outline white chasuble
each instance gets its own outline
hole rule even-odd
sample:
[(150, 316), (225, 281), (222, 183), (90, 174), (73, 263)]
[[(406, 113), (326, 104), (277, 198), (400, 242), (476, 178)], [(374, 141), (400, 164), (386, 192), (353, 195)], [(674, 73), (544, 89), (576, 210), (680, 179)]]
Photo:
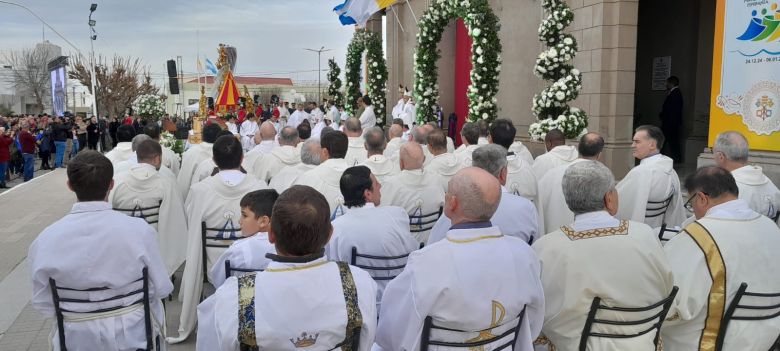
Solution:
[(109, 201), (114, 208), (135, 211), (122, 213), (136, 217), (144, 215), (150, 215), (147, 220), (151, 225), (157, 232), (156, 237), (160, 252), (168, 272), (171, 276), (184, 263), (188, 238), (187, 233), (187, 222), (183, 202), (173, 180), (162, 176), (152, 165), (141, 163), (133, 167), (128, 171), (114, 177), (115, 184), (110, 194)]
[(192, 179), (197, 168), (202, 161), (206, 159), (211, 159), (213, 154), (213, 147), (211, 143), (202, 142), (194, 145), (192, 147), (183, 153), (181, 168), (177, 177), (178, 188), (181, 194), (183, 199), (186, 199), (191, 186), (193, 184)]
[[(747, 291), (757, 293), (780, 293), (780, 263), (777, 259), (777, 253), (780, 248), (780, 230), (774, 222), (750, 209), (744, 200), (733, 200), (711, 208), (704, 217), (687, 226), (663, 247), (669, 260), (679, 291), (662, 330), (665, 350), (675, 351), (714, 350), (715, 341), (726, 309), (732, 301), (741, 283), (747, 283)], [(780, 319), (775, 318), (770, 320), (754, 321), (733, 320), (729, 323), (722, 350), (768, 350), (780, 333)], [(744, 297), (740, 305), (766, 305), (777, 304), (779, 300), (758, 300), (754, 297)], [(735, 315), (740, 316), (767, 315), (763, 312), (738, 309)]]
[[(605, 211), (599, 211), (578, 215), (574, 222), (544, 236), (532, 245), (542, 264), (541, 278), (545, 294), (545, 316), (543, 334), (561, 351), (578, 351), (581, 336), (594, 297), (601, 297), (603, 305), (615, 307), (645, 307), (661, 301), (671, 293), (674, 283), (671, 269), (661, 246), (652, 228), (639, 222), (617, 220)], [(612, 351), (656, 351), (653, 342), (656, 333), (652, 332), (639, 337), (624, 339), (590, 337), (587, 344), (589, 350)], [(647, 329), (649, 325), (629, 328), (604, 324), (595, 324), (590, 331), (612, 334), (631, 334)], [(613, 320), (639, 320), (659, 311), (654, 310), (647, 314), (616, 312), (599, 312), (599, 318)]]
[(259, 179), (268, 182), (284, 168), (288, 166), (294, 166), (301, 162), (300, 152), (295, 146), (279, 146), (274, 149), (263, 157), (260, 162), (256, 162), (250, 167), (245, 167), (248, 173), (253, 175)]
[(394, 161), (380, 154), (381, 155), (374, 155), (367, 158), (362, 164), (370, 169), (379, 182), (383, 184), (386, 179), (400, 173), (400, 166), (398, 161)]
[(513, 152), (529, 165), (533, 165), (534, 159), (532, 155), (528, 149), (523, 143), (519, 141), (515, 141), (509, 148), (508, 152)]
[[(55, 318), (55, 313), (49, 278), (54, 279), (58, 286), (73, 289), (110, 288), (104, 291), (88, 292), (60, 291), (61, 297), (66, 297), (96, 301), (141, 289), (142, 268), (147, 268), (149, 280), (149, 292), (154, 334), (164, 336), (165, 316), (161, 300), (172, 292), (173, 286), (160, 254), (154, 229), (141, 219), (131, 217), (112, 210), (110, 203), (102, 202), (79, 202), (73, 205), (71, 212), (45, 229), (31, 244), (27, 258), (32, 282), (31, 306), (48, 318)], [(136, 303), (138, 294), (127, 298), (111, 301), (80, 304), (61, 302), (63, 308), (77, 311), (92, 310), (120, 306), (134, 306), (117, 312), (82, 321), (74, 321), (65, 313), (66, 346), (70, 350), (95, 350), (118, 351), (142, 349), (146, 347), (146, 338), (143, 306)], [(58, 331), (54, 322), (51, 343), (55, 350), (59, 350)]]
[[(291, 258), (272, 255), (272, 259), (265, 271), (240, 278), (246, 282), (240, 292), (238, 278), (231, 277), (211, 296), (198, 306), (198, 316), (197, 351), (239, 351), (239, 337), (253, 336), (260, 350), (332, 350), (346, 339), (348, 326), (348, 313), (361, 328), (358, 351), (369, 351), (375, 338), (377, 315), (375, 304), (376, 285), (371, 277), (359, 268), (348, 266), (343, 278), (354, 282), (345, 284), (356, 293), (356, 311), (348, 312), (346, 294), (341, 271), (337, 263), (327, 261), (323, 256), (312, 260), (312, 256)], [(246, 318), (243, 323), (239, 319), (240, 305), (253, 305), (254, 319)], [(239, 304), (239, 296), (246, 301)], [(244, 330), (253, 326), (253, 330)]]
[(115, 167), (119, 163), (127, 160), (136, 154), (134, 152), (132, 149), (132, 142), (120, 142), (112, 150), (105, 154), (105, 155), (111, 162)]
[(460, 152), (456, 153), (459, 162), (463, 168), (470, 167), (472, 164), (472, 153), (481, 145), (469, 145), (464, 147)]
[[(634, 167), (616, 186), (619, 196), (619, 209), (616, 217), (645, 223), (654, 228), (659, 227), (664, 223), (669, 227), (680, 226), (686, 218), (679, 177), (673, 168), (673, 160), (666, 156), (658, 154), (643, 159), (638, 166)], [(661, 206), (658, 204), (671, 196), (671, 201), (665, 214), (647, 218), (648, 214), (653, 215), (652, 211), (647, 210)]]
[[(433, 339), (457, 342), (463, 342), (488, 335), (499, 335), (506, 329), (515, 325), (516, 319), (525, 307), (525, 314), (513, 350), (522, 351), (534, 350), (532, 344), (541, 331), (545, 306), (540, 275), (539, 261), (532, 249), (518, 238), (502, 235), (499, 228), (485, 223), (466, 223), (455, 226), (447, 234), (446, 239), (412, 253), (403, 272), (388, 284), (384, 292), (376, 342), (380, 350), (418, 350), (424, 321), (429, 315), (436, 326), (465, 331), (485, 331), (456, 338), (452, 335), (441, 331), (432, 332)], [(491, 350), (501, 343), (495, 343), (484, 347)]]
[[(188, 220), (188, 240), (186, 262), (179, 294), (179, 299), (183, 302), (177, 338), (169, 338), (169, 342), (177, 343), (185, 340), (194, 329), (196, 321), (196, 306), (199, 301), (203, 287), (203, 260), (206, 260), (206, 270), (210, 269), (216, 259), (226, 250), (222, 248), (206, 248), (207, 257), (202, 257), (201, 222), (205, 222), (207, 228), (240, 229), (239, 220), (241, 211), (240, 201), (243, 196), (252, 191), (268, 188), (262, 181), (250, 176), (246, 176), (239, 182), (226, 181), (220, 173), (193, 185), (185, 204)], [(209, 232), (210, 236), (218, 235), (216, 232)], [(224, 232), (225, 237), (232, 234), (228, 232)], [(240, 236), (240, 231), (238, 231), (234, 236)]]
[(578, 149), (574, 146), (563, 145), (552, 148), (553, 149), (539, 156), (534, 160), (532, 168), (537, 180), (542, 179), (545, 174), (550, 170), (561, 165), (568, 164), (579, 158)]
[[(381, 204), (384, 206), (396, 206), (404, 208), (407, 214), (420, 216), (437, 213), (444, 204), (444, 197), (446, 186), (443, 180), (436, 174), (419, 169), (417, 170), (405, 170), (395, 176), (387, 178), (382, 185), (382, 200)], [(422, 243), (426, 242), (430, 231), (421, 231), (423, 232), (413, 233), (418, 242)], [(423, 218), (423, 221), (430, 220), (436, 216)], [(416, 224), (414, 228), (420, 228)]]
[(432, 156), (430, 163), (424, 167), (427, 172), (436, 174), (442, 177), (442, 178), (446, 185), (452, 177), (459, 171), (464, 168), (457, 156), (448, 152), (436, 156)]
[(181, 160), (179, 155), (170, 149), (166, 147), (162, 147), (162, 164), (173, 172), (174, 175), (178, 175), (179, 171), (181, 167)]
[(343, 159), (330, 159), (323, 162), (309, 171), (300, 175), (293, 183), (293, 185), (305, 185), (313, 188), (322, 194), (328, 202), (330, 209), (331, 217), (333, 217), (337, 209), (343, 206), (343, 198), (340, 188), (340, 180), (343, 173), (347, 168), (352, 167)]
[(570, 224), (574, 221), (574, 214), (569, 208), (563, 193), (562, 182), (565, 172), (570, 165), (584, 161), (584, 159), (578, 159), (570, 163), (556, 167), (546, 173), (544, 177), (538, 180), (539, 195), (537, 203), (543, 214), (550, 214), (542, 217), (545, 233), (557, 231), (563, 226)]
[(242, 147), (245, 152), (251, 150), (255, 145), (254, 138), (255, 134), (259, 133), (259, 127), (256, 121), (249, 120), (245, 120), (241, 125), (240, 132)]
[[(403, 119), (402, 118), (401, 116), (404, 111), (405, 104), (406, 104), (403, 99), (400, 99), (394, 107), (391, 113), (393, 119), (399, 118)], [(404, 124), (411, 126), (412, 125), (405, 122), (404, 120)]]
[(348, 137), (348, 147), (346, 155), (344, 158), (349, 166), (350, 167), (358, 165), (365, 161), (367, 158), (367, 151), (365, 148), (365, 143), (363, 137)]
[[(271, 260), (266, 257), (267, 253), (276, 254), (275, 246), (269, 242), (268, 233), (262, 232), (253, 235), (247, 238), (238, 240), (232, 244), (219, 257), (209, 271), (209, 278), (215, 288), (219, 288), (223, 284), (226, 279), (226, 261), (230, 261), (231, 268), (237, 268), (257, 270), (264, 270)], [(231, 275), (242, 275), (234, 273)]]
[(273, 177), (269, 183), (269, 187), (273, 188), (280, 194), (292, 186), (293, 182), (301, 175), (313, 169), (315, 165), (306, 164), (301, 162), (296, 165), (283, 168), (278, 174)]
[(745, 200), (753, 210), (770, 218), (774, 218), (780, 210), (780, 191), (770, 179), (764, 175), (761, 167), (748, 165), (737, 169), (731, 172), (735, 179), (739, 190), (739, 198)]
[(359, 117), (361, 124), (362, 130), (366, 131), (370, 128), (374, 127), (376, 124), (376, 118), (373, 105), (365, 106), (365, 109)]
[(512, 153), (507, 156), (507, 178), (505, 186), (511, 193), (521, 196), (536, 203), (538, 198), (538, 187), (537, 180), (532, 170), (532, 165), (526, 162), (519, 156)]
[(397, 156), (401, 146), (404, 142), (404, 139), (400, 138), (401, 137), (396, 137), (389, 140), (385, 149), (384, 153), (385, 157), (393, 159), (398, 162)]

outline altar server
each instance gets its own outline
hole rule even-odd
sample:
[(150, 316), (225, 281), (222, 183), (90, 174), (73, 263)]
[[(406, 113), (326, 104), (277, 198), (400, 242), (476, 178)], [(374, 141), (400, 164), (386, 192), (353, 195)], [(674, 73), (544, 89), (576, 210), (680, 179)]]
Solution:
[[(162, 165), (171, 170), (174, 175), (178, 175), (179, 171), (181, 167), (181, 163), (180, 156), (172, 150), (161, 143), (162, 149)], [(144, 127), (144, 133), (157, 142), (161, 142), (161, 135), (160, 128), (157, 124), (151, 123)]]
[[(508, 170), (506, 157), (507, 151), (502, 147), (494, 144), (480, 147), (473, 154), (473, 166), (486, 171), (499, 181), (501, 185), (502, 194), (500, 202), (490, 221), (501, 230), (502, 234), (517, 237), (529, 245), (543, 234), (539, 232), (539, 224), (538, 213), (532, 202), (523, 197), (513, 194), (505, 187)], [(432, 229), (427, 244), (430, 245), (445, 238), (452, 224), (451, 220), (446, 214), (441, 216)]]
[(240, 133), (241, 141), (244, 151), (248, 151), (254, 148), (255, 144), (254, 137), (259, 131), (258, 120), (258, 116), (255, 116), (255, 114), (250, 112), (246, 116), (246, 120), (241, 124)]
[(579, 157), (576, 147), (569, 145), (565, 145), (565, 136), (559, 129), (552, 129), (545, 135), (545, 145), (547, 152), (537, 157), (534, 162), (532, 168), (537, 180), (542, 179), (548, 171), (558, 166), (571, 163)]
[(305, 142), (299, 143), (300, 149), (300, 161), (297, 165), (287, 166), (279, 171), (270, 181), (269, 186), (280, 193), (289, 188), (298, 176), (312, 169), (321, 163), (320, 155), (321, 153), (320, 140), (313, 139)]
[[(110, 296), (118, 295), (141, 288), (140, 280), (144, 268), (148, 269), (150, 310), (153, 316), (153, 334), (162, 335), (165, 317), (161, 300), (172, 292), (173, 287), (160, 254), (154, 229), (141, 219), (133, 218), (112, 210), (106, 199), (112, 186), (113, 169), (109, 159), (95, 151), (83, 151), (70, 161), (67, 168), (68, 188), (76, 194), (77, 201), (67, 215), (44, 230), (31, 244), (27, 257), (32, 281), (32, 306), (47, 318), (56, 317), (49, 279), (54, 279), (57, 286), (72, 289), (109, 288), (100, 292), (67, 292), (68, 297), (97, 301)], [(114, 307), (129, 302), (126, 308), (114, 313), (96, 313), (88, 320), (80, 321), (73, 319), (66, 313), (64, 317), (64, 328), (67, 334), (66, 347), (70, 350), (102, 350), (113, 351), (143, 349), (147, 346), (143, 304), (129, 301), (103, 303), (102, 307)], [(53, 322), (50, 345), (59, 350), (57, 324)], [(101, 308), (96, 304), (77, 306), (63, 302), (66, 308), (76, 310)]]
[(239, 223), (244, 238), (233, 243), (215, 262), (209, 272), (209, 277), (215, 288), (219, 288), (226, 279), (226, 261), (230, 261), (231, 268), (237, 268), (259, 270), (264, 270), (270, 261), (265, 255), (269, 253), (275, 254), (276, 250), (267, 238), (274, 205), (278, 197), (278, 193), (272, 189), (264, 189), (250, 192), (243, 196), (240, 202), (241, 212)]
[[(761, 293), (780, 293), (780, 280), (778, 274), (780, 263), (776, 258), (780, 245), (780, 230), (774, 222), (750, 209), (747, 202), (738, 198), (739, 189), (732, 175), (721, 167), (703, 167), (687, 178), (685, 184), (696, 220), (668, 242), (664, 248), (673, 271), (675, 283), (680, 289), (662, 331), (665, 350), (713, 350), (722, 323), (725, 310), (731, 303), (740, 285), (746, 283), (748, 292)], [(768, 320), (756, 321), (730, 320), (722, 350), (769, 350), (780, 334), (780, 317)], [(759, 303), (755, 297), (745, 296), (740, 305), (769, 305), (777, 303), (777, 299), (764, 299)], [(763, 312), (743, 309), (734, 314), (741, 316), (767, 315), (777, 310)]]
[[(445, 212), (454, 225), (449, 230), (446, 239), (412, 253), (403, 272), (388, 284), (384, 292), (376, 343), (383, 350), (418, 350), (424, 321), (430, 315), (435, 326), (468, 331), (480, 331), (478, 336), (471, 335), (469, 340), (446, 340), (458, 342), (473, 341), (498, 334), (510, 325), (514, 325), (516, 317), (525, 310), (513, 350), (526, 351), (533, 350), (532, 342), (539, 334), (544, 316), (544, 299), (540, 278), (540, 264), (532, 249), (520, 239), (502, 234), (501, 229), (491, 224), (490, 220), (499, 205), (503, 193), (496, 177), (480, 169), (468, 168), (459, 172), (449, 183)], [(496, 348), (500, 343), (495, 343), (484, 348)]]
[(105, 154), (110, 161), (114, 165), (127, 160), (133, 156), (132, 143), (132, 139), (136, 136), (135, 129), (130, 125), (122, 125), (117, 128), (116, 136), (118, 143), (112, 150)]
[[(378, 256), (399, 256), (406, 255), (419, 248), (419, 243), (410, 233), (409, 217), (403, 208), (394, 206), (381, 206), (381, 185), (366, 166), (357, 166), (346, 169), (340, 181), (340, 188), (345, 199), (346, 213), (332, 221), (333, 234), (326, 248), (326, 254), (331, 261), (351, 262), (353, 247), (360, 254)], [(405, 264), (406, 259), (388, 260), (374, 260), (366, 258), (358, 258), (356, 264), (377, 267), (391, 267)], [(397, 276), (401, 270), (369, 271), (373, 277), (384, 277)], [(377, 310), (381, 302), (381, 297), (388, 280), (377, 280)]]
[(259, 179), (268, 182), (284, 168), (288, 166), (294, 166), (301, 162), (300, 152), (296, 145), (300, 142), (297, 129), (290, 127), (284, 127), (279, 135), (278, 146), (261, 158), (250, 168), (245, 167), (248, 172)]
[(202, 141), (194, 145), (189, 149), (183, 153), (181, 168), (177, 178), (178, 187), (183, 199), (186, 199), (187, 195), (192, 184), (192, 179), (195, 172), (201, 161), (212, 158), (212, 146), (221, 130), (218, 125), (210, 124), (203, 127), (202, 134)]
[(749, 148), (748, 143), (744, 136), (737, 132), (731, 131), (718, 134), (713, 150), (715, 161), (717, 165), (731, 172), (739, 189), (739, 198), (745, 200), (753, 210), (770, 218), (776, 218), (780, 210), (780, 191), (770, 179), (765, 176), (761, 167), (748, 164), (748, 158)]
[(436, 129), (429, 132), (427, 138), (428, 143), (427, 148), (431, 155), (431, 162), (424, 168), (428, 171), (440, 175), (444, 182), (448, 182), (460, 169), (464, 168), (462, 164), (458, 160), (457, 156), (447, 151), (447, 143), (446, 134), (441, 129)]
[[(666, 223), (668, 227), (680, 226), (686, 218), (685, 212), (683, 208), (682, 195), (679, 178), (673, 167), (673, 160), (659, 153), (664, 143), (664, 136), (659, 127), (647, 125), (638, 127), (633, 138), (632, 148), (634, 157), (641, 160), (639, 165), (630, 170), (628, 174), (618, 183), (617, 188), (621, 200), (617, 217), (621, 219), (629, 219), (647, 224), (654, 228)], [(652, 217), (647, 216), (647, 209), (661, 207), (657, 203), (672, 197), (668, 207), (663, 215)]]
[(384, 182), (388, 178), (400, 173), (400, 167), (398, 162), (383, 155), (387, 144), (384, 133), (380, 127), (373, 127), (364, 134), (364, 143), (368, 158), (361, 164), (368, 167), (380, 183)]
[(329, 262), (323, 255), (323, 249), (332, 231), (328, 204), (325, 198), (311, 187), (295, 186), (280, 195), (273, 210), (269, 239), (276, 247), (277, 255), (267, 255), (271, 260), (265, 271), (227, 280), (214, 294), (198, 307), (199, 323), (197, 349), (231, 351), (251, 349), (272, 350), (297, 350), (302, 349), (323, 350), (340, 349), (340, 345), (351, 345), (354, 336), (359, 335), (358, 351), (370, 351), (375, 336), (377, 315), (375, 304), (376, 284), (366, 272), (345, 263)]
[[(543, 334), (550, 340), (557, 350), (578, 350), (583, 329), (594, 297), (600, 297), (608, 306), (629, 307), (645, 307), (661, 301), (671, 293), (674, 284), (671, 270), (655, 231), (644, 223), (616, 219), (618, 195), (614, 187), (614, 177), (609, 169), (598, 161), (583, 160), (567, 167), (562, 182), (564, 197), (569, 210), (575, 213), (574, 221), (542, 237), (533, 246), (542, 264), (542, 280), (546, 306)], [(613, 339), (592, 337), (587, 341), (588, 349), (607, 351), (633, 350), (655, 351), (654, 339), (656, 334), (652, 332), (639, 337), (623, 339)], [(635, 330), (620, 326), (598, 325), (594, 330), (602, 333), (631, 334)]]
[(571, 223), (575, 220), (575, 215), (569, 208), (565, 199), (562, 184), (565, 172), (572, 165), (589, 160), (595, 161), (599, 161), (603, 150), (604, 142), (603, 138), (598, 133), (588, 133), (579, 139), (578, 152), (581, 157), (570, 163), (556, 167), (546, 173), (544, 177), (539, 180), (539, 187), (540, 191), (538, 204), (543, 214), (549, 214), (543, 216), (544, 228), (546, 232), (552, 232), (556, 231), (563, 226)]
[(324, 134), (320, 140), (321, 150), (320, 157), (321, 163), (309, 171), (300, 175), (293, 183), (295, 185), (306, 185), (311, 187), (323, 194), (327, 200), (330, 207), (330, 212), (333, 218), (337, 217), (337, 209), (343, 213), (343, 198), (340, 191), (339, 184), (340, 179), (343, 173), (349, 166), (344, 159), (348, 146), (348, 141), (347, 136), (343, 133), (338, 131), (334, 131)]
[(361, 125), (361, 121), (357, 118), (351, 117), (344, 122), (344, 132), (348, 138), (348, 147), (346, 156), (344, 158), (349, 166), (353, 166), (363, 163), (367, 158), (367, 151), (365, 147), (365, 141), (363, 138), (364, 131)]
[(187, 224), (183, 201), (180, 194), (176, 188), (174, 180), (161, 175), (158, 170), (162, 167), (162, 148), (156, 141), (149, 139), (140, 143), (136, 150), (138, 163), (125, 172), (119, 174), (114, 177), (115, 185), (110, 194), (109, 201), (113, 208), (132, 210), (134, 212), (122, 212), (136, 217), (150, 215), (146, 219), (157, 232), (156, 238), (161, 254), (169, 275), (173, 274), (184, 262), (187, 242)]
[[(404, 208), (408, 214), (420, 216), (438, 212), (444, 202), (446, 185), (440, 176), (431, 172), (425, 171), (423, 167), (424, 157), (421, 146), (415, 142), (408, 142), (401, 147), (399, 160), (401, 172), (395, 176), (387, 178), (383, 185), (385, 190), (384, 205), (397, 206)], [(421, 244), (426, 242), (430, 231), (423, 231), (413, 234)]]
[[(206, 263), (206, 270), (210, 269), (224, 249), (214, 248), (207, 248), (206, 253), (207, 257), (202, 257), (201, 223), (205, 222), (207, 228), (239, 229), (240, 200), (246, 193), (267, 188), (265, 183), (240, 171), (243, 154), (241, 143), (234, 136), (226, 135), (218, 138), (214, 144), (213, 159), (220, 172), (193, 185), (185, 204), (188, 220), (188, 238), (186, 262), (179, 297), (183, 304), (178, 331), (180, 336), (168, 340), (172, 343), (184, 341), (194, 329), (196, 320), (195, 308), (201, 296), (203, 285), (203, 259)], [(231, 232), (222, 232), (223, 236), (239, 235)]]

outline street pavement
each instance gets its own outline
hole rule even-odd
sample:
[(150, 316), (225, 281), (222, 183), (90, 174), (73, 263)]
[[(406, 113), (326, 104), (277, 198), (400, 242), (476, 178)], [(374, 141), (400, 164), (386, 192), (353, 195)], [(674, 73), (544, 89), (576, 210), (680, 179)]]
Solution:
[[(66, 184), (67, 177), (65, 168), (53, 171), (44, 171), (36, 172), (36, 178), (26, 183), (16, 180), (9, 182), (10, 189), (3, 189), (0, 193), (0, 302), (0, 351), (45, 351), (50, 349), (49, 345), (52, 322), (52, 318), (45, 318), (29, 305), (31, 294), (31, 286), (28, 267), (26, 259), (29, 246), (42, 230), (68, 213), (75, 200), (75, 195), (69, 191)], [(168, 330), (175, 336), (181, 304), (175, 300), (167, 303), (167, 319)], [(185, 343), (169, 346), (168, 350), (174, 351), (195, 350), (195, 334)]]

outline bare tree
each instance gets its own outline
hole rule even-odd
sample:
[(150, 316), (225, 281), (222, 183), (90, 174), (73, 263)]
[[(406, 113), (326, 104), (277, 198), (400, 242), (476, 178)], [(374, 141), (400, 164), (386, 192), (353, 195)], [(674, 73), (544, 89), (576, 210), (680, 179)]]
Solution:
[(48, 51), (41, 48), (28, 48), (19, 50), (12, 50), (4, 52), (2, 57), (4, 64), (11, 66), (12, 84), (17, 91), (22, 91), (30, 94), (34, 97), (39, 113), (43, 113), (44, 109), (44, 99), (49, 96), (50, 82), (50, 76), (48, 70), (48, 62), (53, 59)]
[[(141, 95), (148, 94), (158, 94), (160, 89), (152, 84), (148, 66), (143, 65), (139, 58), (114, 56), (110, 61), (102, 56), (98, 56), (95, 67), (97, 91), (96, 96), (98, 110), (101, 115), (122, 115), (127, 108)], [(83, 85), (87, 87), (91, 94), (91, 73), (89, 61), (78, 56), (72, 63), (72, 69), (68, 72), (69, 78), (78, 80)]]

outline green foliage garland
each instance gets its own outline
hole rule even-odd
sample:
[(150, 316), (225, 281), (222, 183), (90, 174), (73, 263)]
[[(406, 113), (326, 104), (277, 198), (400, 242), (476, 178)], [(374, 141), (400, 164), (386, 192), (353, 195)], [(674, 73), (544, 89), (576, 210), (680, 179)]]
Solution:
[(539, 27), (539, 39), (550, 48), (540, 54), (536, 62), (534, 73), (539, 77), (553, 83), (540, 93), (534, 96), (532, 109), (537, 118), (537, 123), (532, 124), (529, 128), (529, 133), (534, 140), (543, 140), (550, 129), (560, 129), (567, 138), (575, 138), (586, 133), (588, 122), (586, 113), (578, 108), (570, 107), (567, 103), (576, 99), (582, 87), (582, 74), (570, 64), (578, 49), (576, 39), (571, 35), (562, 31), (574, 21), (574, 14), (564, 0), (543, 0), (542, 5), (547, 15)]
[(341, 90), (342, 86), (342, 82), (339, 77), (341, 73), (341, 69), (333, 58), (328, 61), (329, 67), (328, 79), (329, 83), (328, 90), (328, 94), (330, 97), (334, 101), (336, 105), (343, 105), (344, 101), (344, 96)]
[(462, 18), (473, 41), (471, 52), (472, 69), (470, 74), (471, 84), (468, 89), (469, 109), (468, 120), (473, 122), (483, 118), (489, 122), (497, 118), (498, 109), (496, 96), (498, 92), (501, 60), (500, 55), (502, 48), (498, 33), (500, 29), (499, 19), (493, 12), (487, 0), (436, 0), (420, 19), (417, 37), (418, 43), (415, 55), (415, 76), (414, 93), (418, 123), (423, 123), (436, 120), (436, 104), (439, 99), (438, 73), (436, 63), (441, 55), (437, 47), (444, 29), (452, 19)]
[(386, 98), (387, 90), (386, 85), (388, 73), (384, 56), (381, 36), (363, 29), (358, 29), (348, 47), (345, 74), (346, 85), (345, 108), (348, 113), (353, 116), (357, 108), (357, 98), (361, 96), (360, 84), (362, 57), (364, 50), (366, 54), (366, 59), (368, 68), (367, 77), (367, 95), (371, 98), (378, 124), (383, 125), (386, 115)]

